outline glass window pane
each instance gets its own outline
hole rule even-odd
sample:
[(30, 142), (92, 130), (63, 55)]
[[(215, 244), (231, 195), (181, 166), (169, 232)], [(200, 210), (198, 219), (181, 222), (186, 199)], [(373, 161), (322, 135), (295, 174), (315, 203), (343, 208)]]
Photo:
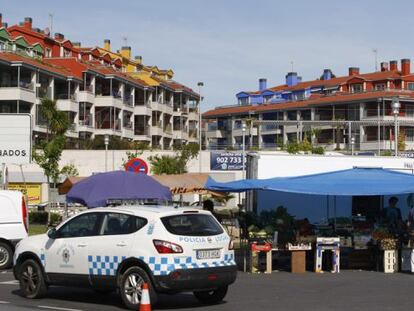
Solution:
[(97, 235), (98, 231), (99, 223), (99, 218), (97, 213), (88, 213), (76, 217), (64, 225), (59, 229), (59, 237), (67, 238), (70, 237), (79, 237), (92, 236)]

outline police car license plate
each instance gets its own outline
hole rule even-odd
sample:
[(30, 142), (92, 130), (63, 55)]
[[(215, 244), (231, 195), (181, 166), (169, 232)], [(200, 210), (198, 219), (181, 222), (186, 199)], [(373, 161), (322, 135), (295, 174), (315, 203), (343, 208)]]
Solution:
[(215, 259), (220, 258), (220, 250), (218, 249), (214, 249), (212, 250), (198, 250), (196, 253), (197, 260), (198, 259), (202, 260), (205, 259)]

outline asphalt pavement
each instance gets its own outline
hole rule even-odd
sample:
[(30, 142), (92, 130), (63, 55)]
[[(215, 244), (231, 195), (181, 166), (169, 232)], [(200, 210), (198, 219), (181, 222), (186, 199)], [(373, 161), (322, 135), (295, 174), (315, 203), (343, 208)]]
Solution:
[[(371, 311), (391, 310), (395, 311), (412, 309), (414, 302), (414, 275), (406, 274), (387, 274), (375, 272), (345, 270), (338, 274), (327, 273), (323, 274), (308, 273), (300, 275), (283, 272), (276, 272), (270, 275), (261, 274), (255, 275), (239, 273), (237, 282), (230, 289), (224, 303), (213, 306), (204, 306), (198, 303), (192, 294), (162, 295), (157, 310), (169, 310), (182, 311), (187, 310), (214, 311), (288, 310), (358, 310)], [(0, 272), (0, 310), (24, 310), (89, 311), (124, 310), (120, 298), (116, 293), (108, 295), (99, 294), (87, 289), (55, 287), (50, 287), (47, 298), (36, 300), (29, 300), (20, 296), (18, 285), (14, 280), (11, 272)]]

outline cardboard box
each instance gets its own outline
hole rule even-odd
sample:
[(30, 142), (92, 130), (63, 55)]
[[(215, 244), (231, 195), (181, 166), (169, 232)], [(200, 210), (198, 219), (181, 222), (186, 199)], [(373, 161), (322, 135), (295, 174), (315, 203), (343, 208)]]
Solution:
[(291, 272), (294, 273), (305, 273), (306, 271), (306, 251), (292, 251), (291, 254)]

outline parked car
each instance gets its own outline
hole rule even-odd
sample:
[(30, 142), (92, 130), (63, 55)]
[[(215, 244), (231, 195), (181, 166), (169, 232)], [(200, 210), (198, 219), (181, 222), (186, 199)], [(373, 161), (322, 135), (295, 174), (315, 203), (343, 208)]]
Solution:
[(20, 191), (11, 191), (1, 190), (0, 193), (0, 270), (10, 268), (13, 262), (13, 254), (17, 243), (24, 238), (28, 236), (28, 213), (23, 195)]
[(90, 287), (101, 292), (109, 292), (118, 289), (125, 306), (132, 310), (137, 310), (140, 303), (142, 286), (144, 282), (149, 284), (152, 304), (156, 302), (158, 293), (173, 293), (190, 291), (202, 302), (207, 304), (219, 302), (225, 297), (229, 285), (235, 281), (237, 272), (232, 242), (223, 228), (209, 212), (194, 209), (157, 206), (131, 206), (129, 207), (97, 208), (85, 211), (60, 224), (57, 228), (49, 230), (47, 234), (29, 237), (18, 244), (14, 258), (14, 273), (24, 296), (28, 298), (38, 298), (46, 295), (48, 285), (81, 286)]

